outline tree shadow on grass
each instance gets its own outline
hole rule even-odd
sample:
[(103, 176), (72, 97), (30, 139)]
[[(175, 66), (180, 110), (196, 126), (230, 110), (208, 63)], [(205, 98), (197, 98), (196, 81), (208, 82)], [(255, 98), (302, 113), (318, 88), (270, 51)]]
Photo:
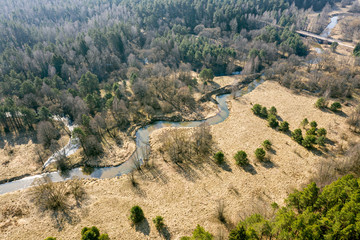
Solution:
[(273, 148), (272, 148), (268, 150), (272, 155), (276, 155), (277, 151)]
[(4, 133), (0, 133), (0, 148), (4, 148), (6, 144), (6, 142), (11, 146), (13, 147), (17, 145), (28, 144), (31, 140), (34, 144), (38, 144), (37, 136), (35, 131), (27, 131), (25, 132), (14, 132)]
[(145, 235), (148, 236), (149, 236), (150, 232), (150, 228), (149, 223), (147, 219), (144, 219), (144, 220), (137, 224), (135, 226), (136, 231), (141, 232)]
[(62, 231), (64, 228), (66, 223), (71, 225), (76, 224), (81, 220), (79, 216), (73, 212), (69, 210), (63, 210), (61, 211), (53, 211), (51, 215), (52, 218), (54, 222), (54, 226), (58, 231)]
[(241, 167), (245, 170), (244, 171), (249, 173), (253, 175), (256, 175), (257, 173), (257, 172), (253, 165), (249, 164), (246, 164), (248, 165)]
[(265, 160), (267, 161), (262, 161), (261, 164), (262, 166), (268, 169), (271, 169), (277, 167), (271, 160)]
[(191, 164), (185, 163), (176, 163), (176, 171), (184, 177), (185, 177), (186, 180), (194, 182), (198, 179), (200, 178), (198, 174), (190, 165)]
[(131, 186), (131, 188), (133, 192), (137, 195), (141, 197), (145, 197), (147, 196), (146, 192), (142, 189), (141, 188), (139, 184), (140, 183), (134, 182), (136, 183), (131, 183), (132, 188)]
[(232, 169), (229, 164), (225, 161), (220, 165), (219, 165), (223, 170), (228, 172), (232, 172)]
[(342, 117), (347, 118), (348, 116), (345, 112), (341, 111), (338, 111), (334, 112), (335, 114)]
[(325, 143), (330, 145), (333, 146), (335, 145), (335, 142), (327, 138), (326, 137)]
[(322, 156), (323, 154), (324, 153), (320, 150), (316, 148), (312, 148), (308, 150), (311, 151), (314, 155), (318, 156)]
[(159, 233), (164, 239), (169, 240), (171, 239), (171, 235), (169, 231), (167, 226), (163, 227), (159, 232)]
[(160, 182), (164, 184), (167, 184), (168, 182), (168, 177), (155, 165), (153, 165), (149, 166), (149, 165), (144, 168), (149, 171), (146, 172), (146, 176), (147, 175), (148, 175), (147, 173), (149, 173), (150, 178)]

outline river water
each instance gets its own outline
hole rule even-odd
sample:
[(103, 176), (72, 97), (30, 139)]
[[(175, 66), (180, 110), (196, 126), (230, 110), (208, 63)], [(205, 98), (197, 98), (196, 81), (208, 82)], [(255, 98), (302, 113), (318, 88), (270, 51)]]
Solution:
[[(206, 123), (210, 125), (214, 125), (222, 122), (229, 117), (229, 110), (226, 101), (230, 94), (225, 94), (216, 97), (218, 104), (219, 111), (217, 115), (204, 120), (198, 121), (180, 122), (158, 121), (139, 129), (136, 133), (136, 149), (134, 153), (129, 159), (119, 166), (113, 167), (94, 168), (92, 172), (88, 174), (83, 172), (82, 168), (76, 168), (69, 171), (65, 176), (57, 172), (46, 173), (25, 178), (0, 185), (0, 194), (2, 194), (30, 187), (36, 179), (47, 176), (54, 182), (64, 181), (75, 177), (80, 178), (95, 178), (99, 179), (104, 178), (112, 178), (126, 174), (134, 170), (140, 164), (141, 164), (149, 144), (149, 137), (155, 130), (167, 127), (174, 127), (178, 128), (189, 127), (196, 127), (203, 123)], [(237, 97), (244, 95), (252, 91), (264, 81), (259, 79), (254, 81), (247, 86), (239, 90), (236, 94)]]
[[(335, 16), (331, 18), (331, 22), (329, 24), (320, 35), (322, 37), (324, 37), (329, 38), (331, 34), (332, 29), (336, 26), (338, 22), (338, 18), (340, 17), (337, 16)], [(315, 51), (319, 54), (323, 53), (323, 49), (321, 48), (315, 48)]]

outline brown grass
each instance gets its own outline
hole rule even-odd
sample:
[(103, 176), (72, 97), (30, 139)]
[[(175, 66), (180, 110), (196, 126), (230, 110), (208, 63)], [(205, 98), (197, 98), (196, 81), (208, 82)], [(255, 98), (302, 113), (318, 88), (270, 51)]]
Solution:
[[(16, 224), (1, 223), (0, 234), (5, 239), (43, 239), (49, 236), (53, 236), (59, 239), (73, 239), (80, 238), (80, 232), (83, 227), (96, 225), (103, 233), (108, 233), (111, 239), (163, 239), (163, 236), (159, 234), (151, 220), (158, 215), (164, 217), (168, 231), (166, 235), (174, 239), (190, 234), (198, 223), (215, 235), (227, 236), (229, 229), (240, 220), (253, 213), (260, 213), (270, 216), (273, 211), (270, 204), (276, 201), (281, 207), (284, 199), (294, 188), (300, 188), (310, 181), (320, 163), (329, 158), (340, 161), (334, 150), (337, 144), (345, 134), (353, 141), (358, 141), (358, 137), (349, 131), (344, 117), (314, 108), (316, 98), (304, 95), (296, 95), (274, 82), (265, 82), (250, 94), (230, 102), (231, 110), (230, 116), (225, 122), (211, 127), (217, 146), (226, 154), (226, 164), (218, 166), (210, 158), (187, 165), (180, 165), (164, 161), (157, 149), (161, 146), (159, 137), (165, 129), (155, 132), (151, 137), (152, 148), (151, 167), (143, 169), (142, 173), (135, 173), (137, 184), (136, 189), (131, 185), (127, 177), (99, 180), (85, 180), (83, 185), (87, 192), (88, 198), (79, 209), (73, 209), (79, 220), (70, 224), (65, 224), (64, 229), (60, 231), (53, 225), (52, 216), (40, 213), (31, 207), (28, 214), (16, 219)], [(273, 105), (277, 108), (279, 116), (290, 123), (290, 129), (296, 129), (305, 117), (318, 122), (319, 126), (328, 129), (328, 137), (335, 143), (327, 145), (328, 153), (322, 150), (308, 151), (296, 143), (287, 135), (276, 131), (268, 127), (266, 121), (253, 115), (250, 109), (256, 102), (268, 107)], [(255, 163), (254, 151), (266, 138), (273, 142), (273, 151), (270, 164)], [(5, 205), (22, 200), (30, 206), (28, 190), (0, 195), (0, 202)], [(143, 210), (147, 220), (134, 229), (129, 220), (130, 208), (138, 204)], [(246, 150), (252, 167), (242, 169), (237, 166), (232, 157), (237, 150)], [(216, 214), (220, 199), (224, 199), (226, 224), (219, 221)], [(348, 115), (351, 110), (348, 106), (342, 110)]]
[[(37, 161), (39, 157), (36, 150), (42, 148), (41, 144), (33, 143), (37, 141), (36, 140), (36, 132), (30, 133), (18, 133), (14, 135), (8, 133), (4, 138), (4, 142), (0, 142), (5, 146), (0, 148), (0, 180), (2, 180), (20, 176), (26, 174), (34, 175), (40, 173), (42, 169), (42, 165), (40, 161)], [(64, 133), (62, 137), (59, 141), (59, 145), (64, 145), (68, 143), (69, 137)], [(41, 151), (42, 156), (45, 162), (51, 155), (51, 151)]]

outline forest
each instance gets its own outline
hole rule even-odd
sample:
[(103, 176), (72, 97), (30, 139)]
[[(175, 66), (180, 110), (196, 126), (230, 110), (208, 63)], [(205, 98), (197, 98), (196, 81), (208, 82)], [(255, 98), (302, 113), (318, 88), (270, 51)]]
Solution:
[[(174, 86), (184, 90), (174, 95), (190, 108), (193, 103), (191, 86), (196, 84), (187, 73), (191, 70), (199, 71), (205, 68), (211, 69), (217, 75), (226, 74), (241, 70), (240, 66), (233, 65), (234, 59), (239, 59), (248, 63), (245, 70), (250, 73), (259, 71), (265, 66), (286, 55), (296, 54), (302, 57), (308, 53), (306, 47), (294, 30), (303, 27), (307, 20), (300, 16), (305, 11), (322, 9), (326, 3), (333, 5), (334, 1), (309, 1), (305, 4), (301, 1), (214, 1), (208, 0), (186, 1), (98, 1), (94, 0), (80, 1), (38, 1), (5, 0), (0, 3), (3, 10), (0, 14), (2, 38), (0, 44), (0, 122), (5, 131), (33, 129), (34, 124), (47, 120), (50, 115), (66, 115), (81, 124), (81, 115), (103, 115), (109, 108), (116, 113), (130, 111), (130, 115), (116, 114), (119, 125), (137, 122), (146, 115), (152, 115), (157, 112), (171, 112), (180, 107), (172, 103), (176, 100), (164, 95), (161, 89), (154, 90), (151, 86), (156, 86), (155, 82), (167, 81), (169, 87)], [(286, 29), (269, 28), (263, 29), (264, 25), (258, 20), (278, 23)], [(174, 73), (185, 73), (176, 79), (164, 80)], [(91, 84), (92, 88), (84, 87)]]
[[(34, 135), (35, 142), (41, 145), (36, 151), (39, 156), (39, 171), (43, 172), (44, 160), (62, 148), (61, 139), (78, 139), (83, 162), (74, 164), (63, 154), (55, 166), (60, 173), (75, 167), (83, 166), (105, 152), (104, 148), (113, 149), (111, 145), (128, 146), (125, 137), (134, 139), (136, 130), (156, 121), (202, 120), (205, 116), (204, 103), (214, 104), (216, 100), (204, 96), (222, 88), (212, 80), (220, 76), (233, 76), (241, 73), (245, 80), (265, 79), (273, 81), (295, 94), (303, 93), (308, 97), (319, 97), (307, 114), (313, 110), (333, 115), (331, 119), (343, 117), (347, 127), (355, 134), (360, 128), (360, 108), (351, 105), (360, 87), (359, 71), (344, 64), (334, 64), (335, 59), (332, 54), (313, 55), (314, 43), (300, 36), (296, 31), (315, 29), (317, 34), (323, 31), (328, 23), (330, 9), (337, 4), (350, 5), (351, 1), (339, 0), (117, 0), (1, 0), (0, 5), (0, 107), (0, 145), (5, 146), (5, 137), (23, 134)], [(312, 183), (302, 190), (291, 191), (282, 207), (273, 202), (271, 217), (258, 214), (248, 216), (232, 226), (225, 224), (229, 233), (227, 239), (359, 239), (359, 180), (356, 176), (342, 174), (342, 178), (324, 187)], [(226, 153), (215, 144), (209, 125), (203, 124), (189, 132), (166, 132), (159, 136), (163, 142), (157, 151), (166, 164), (181, 168), (187, 164), (193, 166), (205, 159), (217, 162), (212, 167), (224, 172), (242, 171), (255, 176), (257, 171), (253, 166), (266, 168), (269, 172), (278, 167), (269, 160), (276, 152), (272, 142), (265, 137), (252, 153), (238, 149), (234, 155), (236, 169), (227, 165)], [(288, 119), (282, 119), (275, 108), (244, 100), (256, 117), (276, 135), (282, 133), (289, 140), (285, 145), (298, 144), (290, 151), (303, 159), (302, 151), (315, 158), (323, 154), (332, 154), (340, 143), (326, 137), (334, 129), (318, 127), (316, 121), (302, 123), (290, 130)], [(80, 209), (82, 199), (86, 195), (81, 180), (74, 183), (44, 183), (34, 188), (37, 195), (31, 201), (47, 210), (62, 208), (69, 210)], [(129, 173), (130, 187), (137, 197), (144, 193), (139, 187), (146, 178), (164, 183), (155, 165), (145, 165), (143, 170), (136, 165), (140, 178)], [(109, 239), (108, 233), (100, 234), (98, 227), (82, 227), (82, 239)], [(199, 224), (191, 236), (180, 239), (214, 239), (213, 235)], [(129, 218), (135, 227), (145, 219), (143, 211), (138, 205), (134, 205)], [(163, 217), (159, 215), (152, 219), (159, 233), (165, 226)], [(360, 42), (352, 52), (351, 58), (360, 63)], [(59, 118), (69, 119), (75, 126), (72, 132)], [(237, 86), (233, 85), (232, 100), (238, 104), (235, 92)], [(355, 144), (342, 135), (341, 143)], [(334, 55), (338, 45), (330, 45)], [(238, 192), (232, 185), (229, 191)]]

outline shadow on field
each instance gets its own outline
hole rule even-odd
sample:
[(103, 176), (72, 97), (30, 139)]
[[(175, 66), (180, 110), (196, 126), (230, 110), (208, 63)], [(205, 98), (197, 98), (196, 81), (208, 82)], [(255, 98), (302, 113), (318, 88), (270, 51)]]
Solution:
[(136, 231), (141, 232), (145, 235), (148, 236), (150, 233), (150, 228), (149, 223), (147, 219), (144, 219), (144, 220), (135, 226)]

